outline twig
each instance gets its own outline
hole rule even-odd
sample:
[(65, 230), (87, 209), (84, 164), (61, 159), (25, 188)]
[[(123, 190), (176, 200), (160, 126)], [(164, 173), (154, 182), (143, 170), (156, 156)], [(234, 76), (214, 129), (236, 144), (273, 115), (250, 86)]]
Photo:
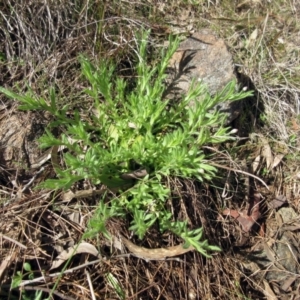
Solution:
[(255, 175), (252, 174), (248, 172), (242, 170), (230, 168), (230, 167), (223, 166), (213, 162), (209, 161), (209, 165), (210, 164), (216, 167), (225, 169), (231, 171), (243, 174), (254, 178), (261, 182), (269, 191), (269, 188), (265, 182), (260, 178)]
[(93, 284), (92, 284), (90, 275), (88, 271), (86, 269), (85, 271), (87, 278), (91, 294), (92, 298), (92, 300), (96, 300), (96, 298), (94, 292)]
[[(105, 259), (101, 258), (99, 259), (85, 263), (76, 267), (66, 270), (63, 273), (61, 272), (50, 274), (29, 280), (25, 280), (21, 282), (18, 286), (18, 287), (22, 287), (30, 284), (35, 283), (42, 281), (45, 282), (45, 279), (49, 278), (53, 278), (57, 277), (74, 272), (75, 271), (83, 268), (87, 266), (95, 264), (103, 261)], [(177, 246), (173, 247), (170, 248), (176, 248), (179, 246), (181, 247), (180, 251), (182, 252), (180, 253), (176, 252), (176, 255), (182, 254), (187, 252), (193, 250), (192, 247), (187, 248), (189, 249), (184, 249), (181, 244)], [(127, 254), (122, 254), (112, 257), (113, 259), (125, 257), (129, 257), (131, 255), (137, 256), (133, 253), (129, 253)], [(162, 258), (158, 259), (157, 257), (153, 258), (154, 257), (148, 258), (147, 256), (147, 259), (151, 260), (161, 260)], [(167, 256), (172, 256), (170, 252), (169, 254), (169, 251)], [(127, 246), (132, 242), (129, 242), (128, 240)], [(143, 248), (141, 247), (140, 247), (133, 245), (138, 248)], [(148, 248), (148, 251), (152, 252)], [(123, 243), (125, 238), (123, 238)], [(156, 249), (151, 249), (154, 250), (158, 250)]]
[[(51, 293), (51, 291), (50, 289), (41, 287), (26, 286), (22, 288), (25, 290), (30, 290), (41, 291), (45, 292), (49, 294)], [(57, 291), (53, 291), (55, 292), (52, 292), (52, 294), (54, 294), (62, 299), (69, 300), (75, 300), (75, 298), (68, 296), (65, 295)]]
[[(50, 274), (46, 276), (42, 276), (31, 280), (25, 280), (20, 283), (18, 287), (19, 287), (42, 281), (44, 281), (46, 277), (47, 278), (54, 278), (62, 275), (61, 271), (56, 273)], [(68, 274), (73, 272), (77, 270), (96, 263), (103, 261), (103, 259), (101, 258), (81, 265), (64, 271), (63, 274)]]
[(19, 242), (11, 238), (6, 236), (1, 233), (0, 232), (0, 237), (2, 237), (7, 240), (19, 246), (20, 248), (27, 249), (27, 247)]
[(43, 167), (37, 172), (36, 173), (28, 183), (23, 187), (22, 192), (23, 193), (27, 190), (34, 181), (38, 175), (44, 171), (46, 169)]

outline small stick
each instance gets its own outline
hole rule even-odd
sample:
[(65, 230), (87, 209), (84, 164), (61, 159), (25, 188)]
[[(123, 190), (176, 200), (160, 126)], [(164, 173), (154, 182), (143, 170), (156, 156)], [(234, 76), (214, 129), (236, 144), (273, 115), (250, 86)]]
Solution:
[(3, 233), (0, 233), (0, 237), (1, 237), (13, 243), (14, 243), (20, 247), (20, 248), (27, 249), (27, 247), (19, 242), (7, 236), (2, 234)]
[(269, 191), (269, 187), (267, 185), (261, 178), (257, 177), (257, 176), (245, 171), (231, 168), (229, 167), (223, 166), (216, 163), (210, 161), (209, 164), (210, 164), (216, 167), (225, 169), (231, 171), (243, 174), (254, 178), (261, 182)]

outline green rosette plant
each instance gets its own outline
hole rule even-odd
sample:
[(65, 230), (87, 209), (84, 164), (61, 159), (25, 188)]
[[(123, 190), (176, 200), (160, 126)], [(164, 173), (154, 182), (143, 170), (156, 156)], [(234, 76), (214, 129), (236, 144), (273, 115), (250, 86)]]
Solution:
[[(147, 49), (149, 32), (140, 33), (136, 69), (136, 82), (129, 88), (125, 79), (116, 76), (114, 65), (103, 60), (96, 67), (84, 56), (79, 57), (83, 76), (89, 83), (89, 87), (82, 92), (92, 100), (94, 106), (89, 110), (94, 112), (89, 121), (83, 119), (77, 110), (72, 117), (68, 114), (69, 104), (59, 107), (56, 92), (51, 88), (49, 101), (35, 95), (30, 91), (25, 94), (18, 94), (1, 87), (0, 91), (9, 97), (21, 102), (20, 109), (27, 110), (46, 110), (54, 116), (54, 120), (39, 141), (41, 147), (64, 146), (68, 151), (63, 154), (63, 167), (55, 166), (57, 178), (47, 180), (40, 186), (51, 189), (68, 189), (75, 183), (81, 180), (88, 180), (95, 184), (105, 184), (108, 188), (121, 192), (107, 203), (105, 196), (99, 200), (99, 205), (89, 223), (85, 237), (90, 237), (100, 232), (109, 238), (109, 234), (105, 226), (108, 219), (114, 217), (125, 217), (131, 214), (132, 220), (130, 228), (141, 239), (154, 223), (158, 223), (161, 231), (169, 230), (184, 240), (187, 247), (191, 245), (204, 256), (209, 256), (209, 251), (219, 251), (220, 247), (209, 245), (202, 235), (202, 228), (188, 229), (187, 222), (174, 220), (171, 212), (166, 209), (166, 202), (170, 195), (170, 191), (165, 183), (168, 177), (194, 178), (200, 181), (213, 179), (216, 169), (210, 163), (203, 150), (203, 146), (220, 143), (233, 139), (230, 129), (225, 126), (226, 115), (213, 109), (219, 102), (234, 101), (250, 96), (251, 92), (236, 92), (236, 82), (231, 82), (219, 93), (212, 98), (203, 84), (194, 82), (191, 88), (176, 105), (172, 105), (172, 99), (164, 99), (166, 87), (166, 71), (171, 57), (179, 46), (179, 39), (170, 37), (168, 49), (163, 49), (157, 64), (153, 66), (147, 65)], [(53, 136), (53, 127), (60, 127), (61, 136)], [(140, 177), (133, 175), (141, 169), (144, 175)]]

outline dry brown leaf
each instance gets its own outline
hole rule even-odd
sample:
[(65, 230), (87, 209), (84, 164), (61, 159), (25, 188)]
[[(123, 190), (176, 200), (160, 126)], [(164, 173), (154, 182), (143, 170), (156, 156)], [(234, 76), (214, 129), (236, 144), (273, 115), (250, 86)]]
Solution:
[(279, 165), (279, 164), (282, 160), (284, 156), (284, 154), (277, 154), (275, 157), (272, 165), (271, 168), (272, 169)]
[(271, 208), (275, 209), (280, 207), (286, 203), (287, 203), (287, 198), (283, 195), (279, 195), (274, 199), (269, 203), (269, 204)]
[(223, 211), (223, 215), (230, 216), (236, 219), (240, 224), (242, 228), (245, 232), (249, 232), (254, 224), (256, 223), (257, 219), (253, 218), (255, 217), (249, 216), (247, 215), (246, 211), (240, 212), (233, 210), (226, 209)]
[(271, 148), (268, 142), (265, 138), (261, 136), (260, 138), (263, 144), (261, 151), (261, 154), (266, 160), (267, 169), (270, 170), (272, 165), (273, 165), (274, 159)]
[(282, 290), (287, 292), (290, 287), (294, 282), (297, 278), (296, 276), (289, 276), (291, 277), (287, 277), (283, 284), (282, 283), (281, 288)]
[(297, 131), (299, 131), (300, 127), (298, 123), (298, 120), (293, 118), (291, 120), (291, 126), (292, 130)]
[(188, 248), (184, 248), (182, 243), (176, 246), (175, 246), (164, 248), (160, 248), (150, 249), (138, 246), (134, 244), (123, 236), (121, 236), (121, 240), (125, 245), (132, 255), (145, 260), (147, 261), (152, 260), (163, 260), (167, 258), (168, 257), (172, 257), (180, 255), (194, 250), (194, 247), (190, 246)]
[(254, 45), (255, 41), (257, 40), (258, 34), (258, 29), (256, 28), (251, 34), (249, 37), (249, 38), (246, 42), (247, 47)]
[(73, 191), (72, 193), (71, 189), (70, 191), (68, 191), (64, 193), (63, 192), (62, 199), (64, 202), (68, 202), (72, 200), (74, 197), (75, 199), (75, 195)]
[(260, 163), (261, 157), (259, 154), (254, 160), (252, 164), (252, 169), (254, 173), (256, 172), (258, 168)]
[(242, 228), (245, 232), (249, 232), (254, 224), (256, 224), (261, 215), (260, 210), (260, 196), (258, 193), (254, 193), (253, 200), (253, 204), (251, 208), (250, 213), (246, 210), (239, 212), (236, 210), (225, 209), (223, 212), (223, 215), (230, 216), (236, 219), (240, 224)]
[(12, 262), (13, 258), (13, 256), (15, 255), (11, 254), (9, 255), (5, 258), (3, 260), (0, 266), (0, 278), (1, 278), (3, 274), (6, 269), (10, 264)]
[(264, 291), (263, 291), (265, 295), (267, 300), (276, 300), (278, 299), (271, 288), (269, 284), (266, 280), (263, 280), (264, 286)]
[(99, 254), (96, 248), (92, 244), (85, 242), (83, 242), (78, 245), (72, 246), (74, 247), (69, 247), (68, 249), (61, 252), (56, 258), (53, 262), (51, 267), (50, 270), (54, 269), (58, 267), (72, 256), (76, 254), (83, 253), (88, 253), (98, 257), (98, 253)]

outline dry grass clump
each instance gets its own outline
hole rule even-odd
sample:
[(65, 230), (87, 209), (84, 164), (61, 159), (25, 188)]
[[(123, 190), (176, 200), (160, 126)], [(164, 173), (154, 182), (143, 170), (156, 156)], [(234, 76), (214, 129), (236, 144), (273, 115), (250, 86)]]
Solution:
[[(73, 2), (61, 0), (57, 1), (16, 1), (8, 0), (1, 3), (0, 25), (0, 37), (1, 41), (0, 50), (1, 57), (0, 64), (0, 85), (14, 86), (18, 83), (21, 88), (25, 88), (25, 83), (36, 91), (43, 92), (53, 84), (60, 90), (62, 95), (74, 95), (82, 89), (78, 80), (78, 54), (83, 53), (96, 60), (105, 58), (120, 61), (128, 59), (128, 68), (130, 68), (130, 53), (134, 47), (134, 33), (137, 28), (152, 26), (143, 16), (143, 10), (146, 14), (150, 6), (139, 3), (132, 5), (124, 1), (121, 6), (118, 1), (107, 2), (95, 1), (77, 1)], [(139, 18), (134, 20), (131, 16), (139, 10)]]
[(240, 70), (251, 79), (259, 93), (260, 101), (264, 102), (264, 112), (261, 117), (267, 126), (266, 134), (288, 143), (292, 133), (288, 125), (290, 118), (299, 115), (299, 110), (298, 95), (300, 86), (299, 83), (299, 18), (300, 14), (299, 9), (299, 5), (292, 1), (288, 3), (284, 1), (277, 1), (270, 3), (263, 1), (245, 1), (229, 10), (223, 10), (216, 8), (217, 16), (215, 22), (224, 23), (229, 26), (220, 26), (220, 34), (225, 35), (228, 42), (235, 55), (236, 63), (241, 65)]
[[(123, 256), (126, 252), (117, 237), (120, 233), (128, 237), (127, 224), (112, 219), (109, 224), (110, 232), (118, 239), (108, 245), (102, 237), (85, 241), (89, 244), (83, 253), (74, 255), (65, 271), (62, 266), (50, 271), (51, 264), (63, 250), (69, 249), (78, 243), (98, 203), (99, 197), (93, 193), (90, 197), (66, 199), (62, 195), (43, 190), (35, 191), (34, 186), (46, 176), (53, 176), (52, 165), (47, 166), (43, 177), (36, 176), (34, 181), (24, 189), (29, 180), (35, 176), (36, 171), (28, 169), (20, 151), (16, 164), (8, 164), (1, 158), (0, 241), (0, 299), (20, 299), (22, 293), (34, 299), (37, 291), (43, 291), (46, 296), (53, 290), (54, 299), (115, 299), (260, 299), (266, 297), (260, 279), (252, 275), (245, 266), (242, 250), (250, 248), (256, 241), (256, 231), (246, 237), (229, 218), (219, 218), (225, 206), (235, 210), (246, 207), (250, 189), (254, 184), (247, 177), (233, 171), (238, 168), (253, 172), (267, 181), (272, 193), (256, 186), (267, 198), (272, 194), (284, 193), (299, 216), (298, 160), (300, 123), (299, 118), (299, 96), (300, 92), (299, 63), (300, 36), (299, 31), (300, 5), (295, 1), (272, 1), (248, 0), (237, 3), (229, 0), (221, 1), (70, 1), (22, 1), (5, 0), (0, 3), (0, 86), (15, 87), (25, 92), (29, 87), (39, 94), (47, 97), (50, 86), (54, 86), (61, 95), (62, 103), (68, 102), (81, 110), (83, 118), (89, 119), (89, 102), (83, 103), (79, 97), (84, 87), (77, 58), (82, 52), (92, 60), (106, 59), (118, 62), (117, 72), (128, 78), (132, 77), (133, 53), (136, 48), (135, 32), (141, 28), (150, 28), (153, 48), (148, 50), (155, 52), (155, 43), (162, 43), (169, 33), (181, 33), (185, 35), (204, 26), (212, 28), (226, 40), (234, 58), (238, 70), (256, 89), (257, 95), (250, 107), (254, 118), (249, 126), (263, 136), (235, 146), (214, 149), (216, 162), (232, 169), (219, 174), (219, 178), (213, 184), (199, 185), (192, 181), (176, 181), (168, 183), (174, 193), (168, 203), (177, 219), (187, 219), (191, 227), (203, 226), (210, 243), (222, 246), (223, 252), (208, 260), (195, 252), (190, 252), (173, 260), (147, 262), (139, 258)], [(137, 245), (149, 248), (168, 247), (181, 242), (170, 235), (162, 235), (154, 228), (143, 241), (133, 240)], [(2, 97), (1, 121), (13, 115), (14, 105)], [(22, 273), (25, 292), (17, 289), (9, 290), (12, 279), (18, 277), (18, 272)], [(33, 114), (27, 117), (26, 125), (39, 118), (48, 123), (47, 116)], [(88, 190), (94, 188), (87, 181), (75, 188)], [(33, 273), (24, 270), (24, 263), (30, 263)], [(277, 166), (271, 168), (278, 154), (282, 155)], [(102, 255), (97, 257), (92, 254), (94, 247)], [(228, 151), (231, 158), (220, 161)], [(266, 218), (272, 215), (269, 210), (265, 210)], [(262, 103), (262, 108), (258, 111), (258, 102)], [(254, 169), (254, 161), (261, 165)], [(1, 143), (2, 148), (12, 147)], [(150, 63), (155, 63), (155, 53)], [(22, 144), (22, 138), (15, 144)]]

